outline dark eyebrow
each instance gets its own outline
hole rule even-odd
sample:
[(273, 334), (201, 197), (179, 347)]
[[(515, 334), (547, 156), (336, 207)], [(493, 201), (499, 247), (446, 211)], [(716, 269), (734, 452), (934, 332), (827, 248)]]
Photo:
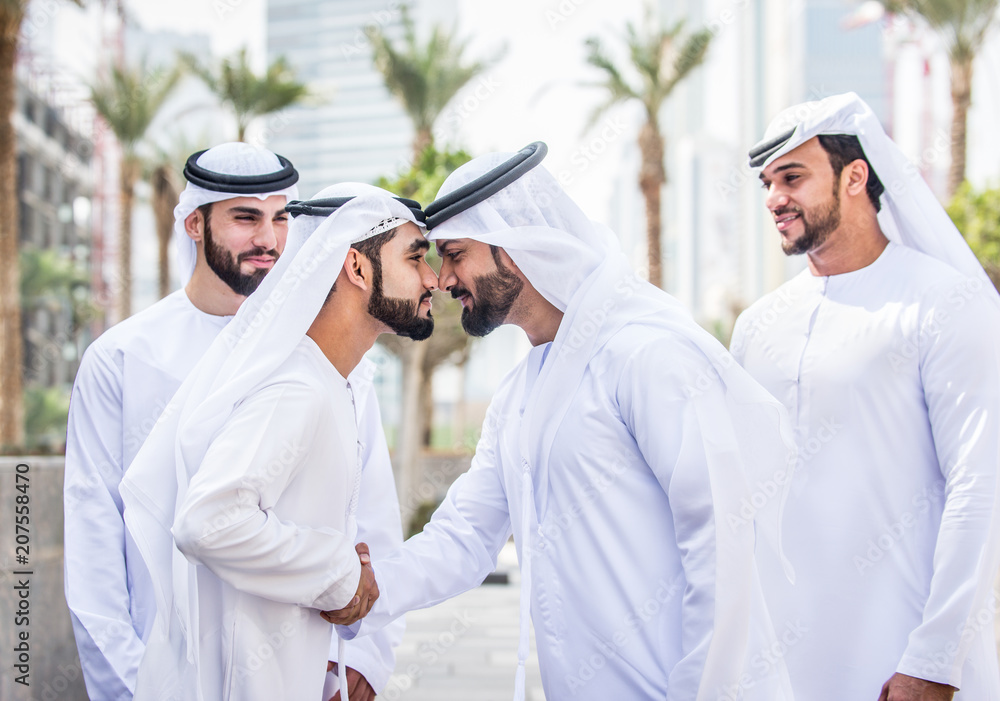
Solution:
[(421, 237), (418, 239), (414, 239), (411, 243), (406, 253), (413, 253), (430, 250), (430, 243), (425, 238)]
[(437, 241), (436, 243), (438, 251), (443, 253), (447, 252), (447, 248), (455, 244), (455, 240), (445, 239), (446, 240)]
[[(806, 167), (804, 164), (796, 162), (784, 164), (774, 169), (773, 174), (776, 174), (783, 171), (796, 168), (801, 168), (805, 169)], [(759, 179), (764, 180), (767, 178), (763, 172), (759, 175)]]
[(227, 212), (231, 214), (247, 214), (260, 217), (264, 215), (263, 211), (256, 208), (244, 206), (235, 206), (228, 209)]

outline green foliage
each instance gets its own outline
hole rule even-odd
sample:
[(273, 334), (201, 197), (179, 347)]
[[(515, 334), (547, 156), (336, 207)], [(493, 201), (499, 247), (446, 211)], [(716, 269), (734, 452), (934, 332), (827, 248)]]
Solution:
[(470, 40), (458, 38), (454, 29), (450, 30), (435, 25), (427, 42), (422, 44), (418, 40), (414, 23), (407, 8), (404, 4), (401, 9), (404, 34), (402, 46), (395, 46), (376, 25), (367, 27), (366, 33), (372, 46), (375, 65), (381, 74), (389, 91), (399, 99), (417, 131), (429, 132), (449, 102), (467, 82), (484, 70), (489, 62), (468, 62), (463, 58)]
[[(23, 315), (28, 318), (36, 310), (45, 309), (59, 318), (68, 311), (70, 320), (68, 327), (54, 338), (28, 334), (28, 342), (36, 346), (36, 352), (42, 354), (61, 354), (64, 344), (74, 343), (83, 327), (99, 314), (99, 309), (90, 299), (88, 273), (73, 260), (55, 250), (24, 247), (19, 254), (21, 271), (20, 290)], [(69, 387), (49, 387), (31, 384), (30, 374), (24, 394), (25, 422), (25, 448), (32, 452), (58, 452), (62, 450), (65, 438), (69, 399)]]
[(124, 67), (112, 66), (108, 77), (92, 86), (90, 99), (99, 115), (105, 120), (128, 158), (133, 158), (136, 146), (144, 137), (150, 125), (180, 79), (181, 73), (179, 68), (148, 71), (144, 62), (136, 67)]
[(84, 268), (63, 254), (50, 249), (40, 249), (25, 246), (19, 253), (21, 273), (20, 282), (21, 304), (26, 311), (45, 307), (53, 312), (66, 307), (70, 310), (73, 322), (74, 330), (93, 319), (98, 312), (97, 307), (89, 300), (89, 276)]
[(947, 209), (948, 214), (965, 238), (997, 288), (1000, 289), (1000, 188), (988, 189), (976, 192), (966, 180), (959, 188)]
[(459, 167), (471, 160), (472, 156), (464, 150), (451, 151), (447, 150), (441, 151), (430, 145), (422, 151), (417, 161), (407, 170), (396, 175), (394, 179), (383, 177), (378, 179), (375, 185), (400, 196), (416, 200), (425, 206), (434, 200), (438, 191), (446, 178)]
[(588, 126), (592, 126), (611, 106), (634, 99), (642, 102), (648, 118), (655, 120), (661, 106), (679, 83), (704, 62), (713, 36), (707, 28), (685, 36), (683, 20), (670, 27), (661, 27), (648, 9), (646, 20), (640, 28), (628, 22), (624, 39), (629, 55), (628, 70), (633, 77), (626, 77), (626, 70), (616, 64), (598, 37), (591, 37), (586, 40), (587, 62), (603, 72), (603, 80), (593, 85), (604, 88), (608, 99), (594, 111)]
[(295, 73), (284, 57), (280, 57), (270, 64), (263, 76), (258, 76), (249, 64), (246, 47), (231, 57), (222, 59), (216, 66), (210, 67), (200, 62), (198, 58), (190, 54), (182, 54), (182, 62), (205, 83), (221, 102), (232, 109), (237, 119), (239, 141), (244, 140), (246, 129), (252, 120), (258, 117), (276, 112), (305, 100), (310, 95), (307, 86), (296, 79)]
[(67, 388), (55, 387), (27, 386), (24, 394), (26, 447), (29, 452), (61, 452), (64, 447), (67, 427), (70, 393)]
[(407, 525), (407, 538), (411, 537), (421, 532), (426, 524), (430, 521), (431, 517), (441, 502), (428, 500), (420, 503), (412, 514)]

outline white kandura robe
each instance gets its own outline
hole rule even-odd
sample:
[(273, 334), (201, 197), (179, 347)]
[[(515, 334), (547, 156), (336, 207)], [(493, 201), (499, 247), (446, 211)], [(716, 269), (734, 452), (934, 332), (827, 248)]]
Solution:
[[(286, 362), (239, 403), (212, 441), (179, 506), (172, 531), (178, 549), (195, 564), (198, 590), (196, 612), (200, 634), (200, 691), (205, 700), (236, 701), (320, 698), (324, 684), (331, 629), (319, 612), (344, 608), (355, 595), (362, 569), (354, 548), (361, 472), (361, 449), (350, 382), (340, 375), (311, 338), (305, 336)], [(184, 679), (175, 688), (169, 676), (175, 648), (165, 641), (156, 625), (137, 680), (135, 699), (197, 698), (192, 690), (191, 667), (182, 662)]]
[[(455, 482), (427, 527), (388, 558), (372, 559), (381, 595), (368, 617), (340, 633), (346, 637), (362, 635), (408, 610), (434, 605), (480, 583), (495, 567), (497, 555), (513, 531), (523, 573), (531, 582), (531, 613), (546, 698), (557, 699), (735, 699), (737, 691), (717, 688), (714, 679), (738, 678), (744, 661), (725, 652), (725, 638), (748, 626), (745, 616), (730, 615), (721, 603), (754, 588), (753, 537), (739, 539), (740, 552), (718, 552), (717, 534), (731, 505), (716, 504), (703, 449), (702, 432), (688, 395), (706, 377), (706, 359), (689, 341), (639, 324), (624, 326), (590, 359), (577, 389), (564, 397), (569, 408), (554, 438), (546, 469), (531, 471), (533, 503), (524, 508), (519, 440), (521, 417), (551, 343), (537, 347), (510, 373), (492, 400), (470, 470)], [(710, 384), (702, 397), (724, 411), (718, 384)], [(521, 523), (525, 513), (531, 524), (526, 532)]]
[(1000, 688), (994, 633), (994, 583), (998, 565), (998, 465), (1000, 461), (1000, 312), (979, 291), (983, 284), (920, 252), (893, 243), (868, 267), (842, 275), (816, 277), (805, 271), (743, 312), (734, 331), (732, 352), (751, 374), (787, 407), (796, 428), (800, 457), (785, 511), (784, 548), (798, 576), (794, 587), (776, 572), (761, 571), (776, 628), (793, 621), (805, 633), (784, 651), (796, 696), (807, 701), (874, 701), (894, 671), (960, 688), (956, 701), (998, 701)]
[[(152, 584), (139, 552), (124, 525), (118, 485), (153, 425), (183, 380), (232, 317), (211, 316), (194, 307), (182, 289), (108, 330), (87, 349), (76, 377), (69, 414), (65, 482), (65, 590), (89, 696), (94, 700), (131, 698), (138, 667), (156, 612)], [(397, 499), (377, 403), (364, 364), (350, 376), (360, 405), (362, 439), (365, 450), (359, 538), (370, 544), (373, 553), (390, 551), (402, 542)], [(359, 641), (348, 648), (348, 665), (362, 672), (377, 690), (383, 688), (394, 666), (394, 648), (402, 637), (402, 622), (381, 636)], [(334, 643), (330, 659), (336, 659)]]

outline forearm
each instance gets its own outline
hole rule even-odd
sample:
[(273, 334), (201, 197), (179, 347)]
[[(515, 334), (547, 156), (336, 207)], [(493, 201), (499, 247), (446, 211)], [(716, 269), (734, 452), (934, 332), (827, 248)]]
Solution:
[(455, 481), (442, 504), (421, 533), (411, 538), (399, 549), (382, 559), (373, 561), (375, 576), (380, 588), (380, 597), (369, 615), (350, 629), (341, 629), (343, 638), (370, 634), (409, 611), (432, 606), (459, 594), (481, 583), (495, 568), (498, 555), (510, 533), (510, 522), (506, 502), (495, 469), (491, 466), (471, 470)]
[(233, 491), (202, 501), (198, 499), (181, 510), (173, 530), (178, 549), (190, 559), (204, 565), (221, 579), (239, 590), (275, 601), (324, 610), (335, 610), (345, 607), (354, 596), (360, 579), (361, 567), (352, 542), (345, 534), (331, 529), (306, 528), (283, 522), (271, 511), (261, 511), (256, 504), (249, 504)]

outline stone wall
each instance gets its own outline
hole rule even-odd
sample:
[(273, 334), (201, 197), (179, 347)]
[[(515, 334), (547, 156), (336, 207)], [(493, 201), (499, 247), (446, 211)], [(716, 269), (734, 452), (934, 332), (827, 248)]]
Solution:
[[(20, 458), (0, 458), (0, 699), (12, 701), (83, 701), (87, 699), (63, 590), (63, 486), (64, 462), (62, 457), (24, 457)], [(18, 557), (26, 554), (17, 547), (24, 544), (23, 506), (28, 507), (26, 560), (18, 562)], [(17, 682), (19, 678), (28, 682), (29, 687)], [(22, 520), (20, 531), (16, 519), (20, 516)], [(25, 661), (26, 667), (14, 667)]]

